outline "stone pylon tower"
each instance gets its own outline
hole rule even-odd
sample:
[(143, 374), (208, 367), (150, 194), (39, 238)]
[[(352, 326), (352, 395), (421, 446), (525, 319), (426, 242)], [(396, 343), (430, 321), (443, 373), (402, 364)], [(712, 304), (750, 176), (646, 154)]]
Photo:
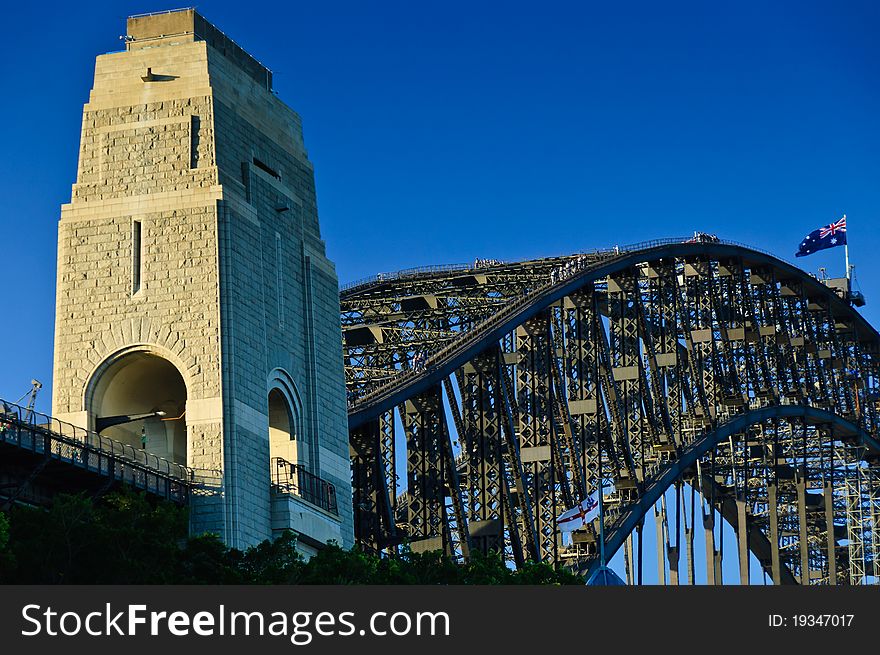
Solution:
[[(304, 551), (332, 538), (347, 546), (353, 541), (346, 413), (337, 278), (320, 237), (312, 166), (303, 145), (300, 118), (273, 94), (271, 72), (192, 9), (128, 18), (125, 52), (97, 56), (93, 88), (84, 109), (77, 178), (70, 203), (62, 206), (59, 231), (53, 413), (60, 418), (197, 469), (220, 471), (223, 480), (213, 495), (193, 502), (193, 531), (217, 531), (228, 544), (243, 548), (289, 526), (300, 533)], [(145, 417), (108, 427), (108, 417)]]

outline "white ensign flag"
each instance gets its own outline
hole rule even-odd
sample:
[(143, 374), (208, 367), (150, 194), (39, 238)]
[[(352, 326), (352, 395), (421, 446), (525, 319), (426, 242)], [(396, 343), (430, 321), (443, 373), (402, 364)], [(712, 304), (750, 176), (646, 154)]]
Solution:
[(592, 497), (588, 497), (575, 507), (566, 511), (557, 518), (557, 527), (562, 532), (568, 532), (580, 529), (589, 524), (598, 514), (598, 501)]

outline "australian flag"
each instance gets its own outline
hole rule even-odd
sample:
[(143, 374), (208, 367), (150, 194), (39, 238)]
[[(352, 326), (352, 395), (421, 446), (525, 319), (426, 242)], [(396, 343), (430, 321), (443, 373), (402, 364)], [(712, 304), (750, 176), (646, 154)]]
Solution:
[(807, 235), (800, 245), (796, 257), (807, 256), (819, 250), (847, 244), (846, 231), (846, 216), (844, 215), (841, 219), (826, 226), (816, 230)]

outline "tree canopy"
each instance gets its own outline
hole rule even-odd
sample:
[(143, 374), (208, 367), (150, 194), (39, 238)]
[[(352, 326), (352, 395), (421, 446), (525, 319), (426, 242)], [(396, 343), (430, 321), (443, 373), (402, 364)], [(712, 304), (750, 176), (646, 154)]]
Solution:
[(125, 491), (108, 495), (97, 502), (83, 495), (59, 495), (50, 509), (15, 507), (7, 516), (0, 513), (0, 582), (31, 584), (379, 584), (474, 584), (493, 585), (516, 584), (583, 584), (582, 579), (564, 571), (557, 571), (547, 564), (530, 564), (512, 571), (497, 553), (475, 553), (463, 564), (439, 551), (415, 553), (404, 544), (399, 555), (383, 558), (354, 548), (347, 550), (331, 543), (307, 561), (296, 548), (296, 534), (289, 531), (274, 540), (267, 540), (244, 551), (226, 547), (215, 534), (187, 536), (187, 510), (164, 502), (152, 503), (142, 494)]

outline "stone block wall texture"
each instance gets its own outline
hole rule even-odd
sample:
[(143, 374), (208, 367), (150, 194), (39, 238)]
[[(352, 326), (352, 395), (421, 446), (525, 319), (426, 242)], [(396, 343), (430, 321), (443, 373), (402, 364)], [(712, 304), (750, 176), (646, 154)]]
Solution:
[[(135, 39), (126, 51), (97, 57), (94, 86), (84, 110), (77, 180), (59, 222), (53, 413), (74, 422), (91, 422), (89, 388), (104, 361), (125, 349), (145, 348), (176, 364), (187, 384), (187, 465), (222, 472), (222, 486), (193, 503), (193, 530), (216, 530), (230, 545), (245, 547), (272, 535), (267, 398), (271, 372), (279, 369), (287, 373), (299, 402), (295, 417), (298, 463), (336, 486), (343, 545), (353, 543), (347, 429), (337, 279), (320, 237), (313, 170), (303, 145), (300, 118), (270, 91), (271, 74), (191, 10), (163, 15), (161, 27), (136, 19)], [(133, 221), (141, 222), (142, 258), (140, 290), (132, 292)]]

